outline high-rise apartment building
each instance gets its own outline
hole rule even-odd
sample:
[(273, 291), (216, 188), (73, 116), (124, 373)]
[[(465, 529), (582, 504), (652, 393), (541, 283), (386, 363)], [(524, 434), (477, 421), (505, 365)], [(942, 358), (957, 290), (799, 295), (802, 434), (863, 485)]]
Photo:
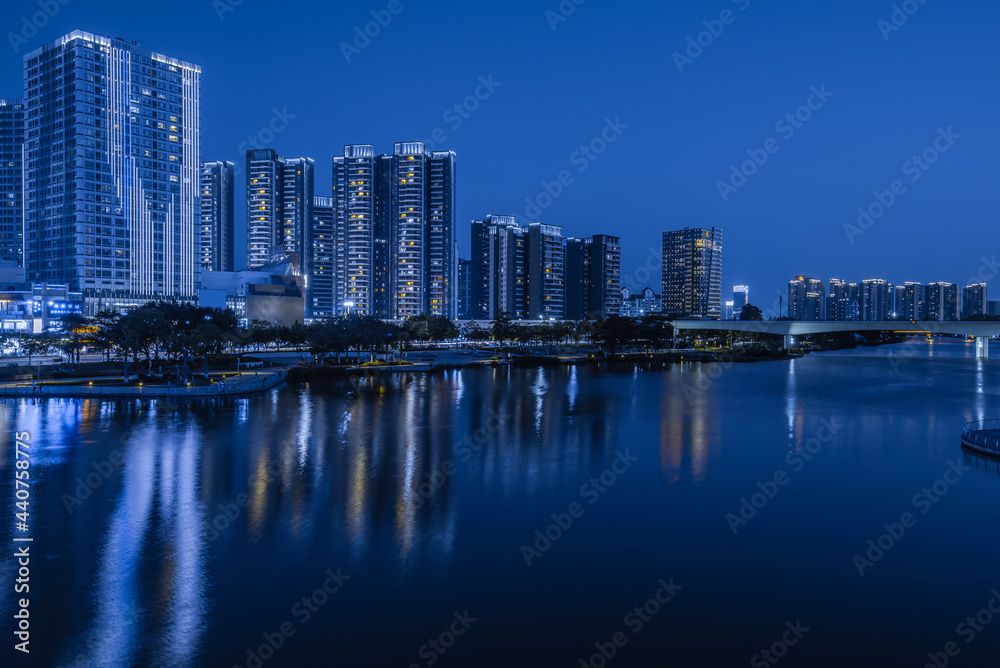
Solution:
[(458, 264), (458, 319), (465, 320), (471, 319), (473, 310), (472, 306), (473, 302), (472, 297), (472, 260), (464, 259), (459, 259)]
[(862, 281), (861, 292), (861, 321), (884, 321), (889, 319), (892, 308), (892, 302), (893, 286), (885, 280), (879, 279), (870, 279)]
[(426, 313), (454, 318), (457, 312), (457, 249), (454, 212), (455, 190), (455, 154), (451, 152), (432, 152), (421, 142), (395, 143), (393, 154), (377, 156), (372, 145), (345, 145), (344, 155), (333, 158), (333, 196), (339, 252), (334, 301), (342, 312), (346, 303), (352, 304), (352, 311), (387, 318), (406, 318)]
[(815, 321), (826, 320), (826, 287), (821, 280), (798, 276), (788, 282), (788, 316), (794, 320)]
[(532, 320), (562, 320), (565, 314), (565, 241), (561, 231), (561, 227), (539, 223), (531, 223), (528, 228), (528, 240), (525, 261), (527, 265), (528, 282), (527, 287), (527, 300), (528, 318)]
[(595, 235), (587, 238), (570, 238), (566, 240), (565, 259), (565, 318), (570, 320), (599, 319), (620, 315), (622, 295), (621, 290), (621, 251), (620, 238), (606, 235)]
[(988, 311), (988, 307), (986, 283), (978, 283), (965, 286), (963, 290), (963, 299), (962, 318), (967, 319), (973, 316), (986, 315)]
[(662, 310), (671, 317), (703, 317), (719, 320), (721, 313), (722, 229), (713, 227), (709, 229), (691, 228), (663, 233), (662, 267)]
[(335, 305), (333, 300), (335, 269), (337, 250), (334, 228), (333, 199), (328, 197), (314, 197), (312, 211), (313, 221), (311, 227), (311, 274), (309, 278), (310, 284), (311, 302), (305, 307), (311, 318), (317, 319), (333, 317), (336, 313)]
[(282, 174), (281, 207), (281, 217), (278, 231), (280, 247), (284, 254), (297, 258), (300, 273), (306, 277), (307, 287), (311, 273), (313, 235), (310, 227), (313, 221), (314, 189), (314, 161), (310, 158), (286, 158)]
[(944, 282), (938, 282), (926, 285), (926, 300), (927, 306), (926, 319), (934, 321), (951, 321), (960, 319), (960, 306), (959, 289), (956, 284)]
[(248, 270), (255, 270), (271, 262), (279, 248), (279, 239), (278, 232), (282, 210), (282, 195), (284, 160), (272, 149), (247, 150), (246, 157), (246, 191), (247, 201), (246, 224), (246, 266)]
[(927, 316), (926, 303), (926, 287), (919, 283), (913, 282), (905, 282), (903, 288), (903, 293), (902, 306), (901, 311), (897, 306), (897, 315), (912, 321), (922, 320)]
[(231, 272), (236, 271), (235, 262), (235, 227), (234, 162), (203, 162), (201, 166), (200, 179), (200, 190), (201, 204), (199, 264), (201, 271), (214, 271)]
[(23, 266), (23, 152), (25, 119), (23, 102), (19, 99), (0, 99), (0, 261), (14, 263), (19, 267)]
[(25, 124), (24, 166), (25, 266), (28, 281), (66, 284), (71, 291), (83, 291), (87, 312), (157, 299), (196, 300), (196, 275), (199, 258), (200, 68), (196, 65), (143, 49), (137, 43), (75, 31), (24, 56)]
[(271, 149), (251, 149), (246, 152), (247, 206), (247, 269), (255, 270), (283, 256), (293, 256), (301, 274), (309, 275), (312, 237), (308, 228), (311, 223), (314, 186), (314, 162), (308, 158), (285, 158)]
[(733, 301), (732, 305), (733, 313), (736, 317), (741, 313), (744, 306), (750, 304), (749, 295), (749, 287), (745, 285), (737, 285), (733, 287)]
[(527, 230), (519, 224), (514, 216), (500, 216), (491, 214), (484, 219), (472, 222), (472, 250), (470, 283), (471, 309), (470, 318), (495, 320), (502, 312), (514, 319), (527, 318), (527, 285), (528, 279), (526, 263), (527, 243)]
[(457, 276), (458, 254), (455, 207), (456, 155), (451, 151), (432, 152), (429, 161), (430, 171), (429, 188), (427, 281), (429, 302), (426, 309), (429, 314), (454, 318), (458, 312), (458, 281)]

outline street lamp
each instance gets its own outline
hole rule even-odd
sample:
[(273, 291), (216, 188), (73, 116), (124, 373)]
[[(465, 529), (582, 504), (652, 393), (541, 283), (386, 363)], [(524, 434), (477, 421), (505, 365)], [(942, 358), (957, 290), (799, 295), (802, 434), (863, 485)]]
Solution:
[(351, 301), (345, 301), (343, 306), (347, 309), (346, 312), (347, 315), (350, 315), (351, 309), (355, 306), (355, 302)]

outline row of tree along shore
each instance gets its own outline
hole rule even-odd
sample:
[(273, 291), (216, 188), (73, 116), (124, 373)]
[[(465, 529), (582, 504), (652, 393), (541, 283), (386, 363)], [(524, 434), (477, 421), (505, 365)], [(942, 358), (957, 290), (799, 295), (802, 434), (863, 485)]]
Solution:
[[(62, 331), (39, 334), (3, 332), (3, 347), (7, 353), (24, 357), (40, 366), (51, 363), (54, 350), (67, 355), (69, 362), (80, 363), (82, 352), (102, 358), (105, 367), (91, 370), (110, 374), (124, 365), (124, 373), (144, 367), (148, 375), (177, 376), (179, 380), (190, 380), (191, 369), (222, 371), (241, 368), (240, 358), (255, 353), (286, 351), (309, 353), (328, 365), (384, 364), (402, 361), (408, 352), (436, 343), (488, 348), (509, 361), (525, 364), (570, 357), (600, 360), (612, 356), (621, 360), (650, 359), (724, 359), (756, 360), (788, 358), (790, 351), (782, 351), (782, 338), (764, 333), (702, 330), (675, 341), (673, 327), (665, 316), (652, 315), (637, 319), (613, 317), (607, 319), (524, 324), (502, 314), (487, 327), (472, 322), (459, 325), (443, 317), (423, 316), (392, 323), (365, 315), (323, 320), (307, 325), (278, 326), (257, 320), (241, 327), (234, 311), (162, 301), (148, 303), (123, 314), (106, 310), (93, 317), (72, 315), (62, 318)], [(813, 349), (832, 349), (857, 346), (853, 333), (841, 335), (822, 335), (803, 341), (804, 351), (791, 351), (792, 356)], [(900, 340), (878, 332), (867, 340), (890, 343)], [(77, 375), (85, 369), (62, 370)], [(8, 367), (2, 375), (15, 375)]]

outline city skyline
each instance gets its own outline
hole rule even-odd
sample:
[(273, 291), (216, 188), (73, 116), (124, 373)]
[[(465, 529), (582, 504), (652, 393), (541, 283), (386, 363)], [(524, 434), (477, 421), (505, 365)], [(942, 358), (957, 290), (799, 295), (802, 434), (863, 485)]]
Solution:
[[(972, 247), (959, 235), (931, 235), (949, 220), (959, 220), (968, 236), (984, 236), (998, 206), (985, 178), (996, 131), (984, 110), (996, 107), (997, 87), (984, 72), (997, 47), (978, 34), (986, 28), (928, 4), (886, 39), (877, 22), (890, 18), (891, 6), (818, 5), (781, 12), (757, 3), (733, 4), (736, 21), (680, 73), (674, 59), (720, 12), (712, 3), (651, 9), (646, 21), (635, 22), (635, 14), (590, 4), (551, 24), (545, 8), (516, 3), (503, 12), (450, 5), (431, 15), (410, 5), (348, 63), (339, 44), (352, 42), (355, 28), (372, 19), (367, 9), (327, 16), (325, 7), (308, 13), (273, 13), (244, 3), (220, 14), (210, 3), (181, 3), (177, 8), (190, 30), (178, 35), (152, 21), (136, 28), (132, 16), (145, 12), (113, 2), (100, 19), (71, 3), (3, 60), (0, 94), (20, 98), (22, 55), (77, 28), (130, 38), (203, 67), (202, 159), (244, 162), (240, 147), (251, 135), (282, 154), (315, 158), (317, 184), (329, 184), (328, 157), (345, 144), (362, 141), (385, 147), (394, 141), (438, 138), (433, 149), (449, 149), (461, 154), (463, 175), (457, 201), (459, 256), (468, 257), (469, 239), (465, 223), (489, 211), (524, 215), (527, 200), (548, 204), (545, 183), (559, 194), (535, 218), (585, 236), (612, 231), (621, 235), (623, 282), (644, 265), (662, 230), (690, 225), (725, 227), (730, 249), (724, 283), (754, 285), (758, 295), (781, 290), (790, 275), (909, 275), (907, 280), (965, 280), (993, 250)], [(249, 68), (241, 67), (251, 48), (239, 36), (266, 21), (277, 30), (300, 33), (305, 44), (321, 44), (328, 66), (320, 79), (347, 90), (379, 72), (386, 85), (367, 89), (363, 105), (335, 105), (310, 72), (291, 70), (262, 95)], [(525, 53), (495, 52), (456, 66), (447, 76), (433, 79), (419, 69), (397, 74), (388, 64), (399, 52), (392, 30), (429, 30), (431, 20), (441, 38), (429, 45), (434, 58), (454, 53), (468, 41), (502, 36), (525, 43)], [(782, 148), (724, 203), (716, 187), (772, 134)], [(939, 127), (962, 138), (913, 184), (901, 166), (935, 143)], [(661, 65), (656, 84), (664, 89), (656, 122), (637, 96), (648, 89), (627, 66), (638, 57)], [(845, 229), (898, 179), (909, 189), (851, 243)], [(778, 119), (797, 111), (824, 82), (832, 97), (792, 137), (773, 129)], [(628, 127), (593, 160), (577, 150), (598, 137), (616, 118)], [(566, 66), (531, 73), (527, 64), (545, 58), (552, 47), (564, 50)], [(614, 37), (599, 59), (586, 45), (608, 30), (631, 38)], [(651, 170), (647, 147), (670, 148), (671, 163)], [(520, 170), (511, 142), (529, 146), (536, 158)], [(948, 74), (919, 84), (906, 72), (922, 68)], [(763, 35), (773, 42), (773, 50), (740, 58)], [(953, 45), (945, 54), (924, 48), (937, 39)], [(515, 111), (531, 98), (539, 102), (527, 117)], [(611, 195), (625, 188), (634, 195), (611, 206)], [(651, 229), (649, 221), (665, 217), (658, 197), (667, 196), (666, 218)], [(829, 42), (815, 43), (805, 37), (821, 29)], [(389, 102), (403, 97), (409, 102), (405, 114)], [(731, 112), (731, 102), (750, 97), (750, 104)], [(30, 17), (31, 3), (10, 10)], [(559, 184), (560, 172), (569, 171), (570, 185)], [(242, 233), (242, 207), (237, 207), (237, 229)], [(869, 73), (853, 76), (862, 62)], [(657, 39), (644, 39), (656, 25)]]

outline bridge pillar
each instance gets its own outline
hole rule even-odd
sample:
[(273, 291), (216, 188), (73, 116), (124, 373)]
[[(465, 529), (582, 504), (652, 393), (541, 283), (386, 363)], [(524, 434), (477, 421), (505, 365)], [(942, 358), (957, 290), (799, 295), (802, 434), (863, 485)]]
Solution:
[(980, 337), (976, 337), (976, 358), (989, 358), (989, 337), (985, 336)]
[(795, 337), (789, 334), (784, 334), (784, 342), (783, 346), (786, 351), (789, 350), (795, 346)]

